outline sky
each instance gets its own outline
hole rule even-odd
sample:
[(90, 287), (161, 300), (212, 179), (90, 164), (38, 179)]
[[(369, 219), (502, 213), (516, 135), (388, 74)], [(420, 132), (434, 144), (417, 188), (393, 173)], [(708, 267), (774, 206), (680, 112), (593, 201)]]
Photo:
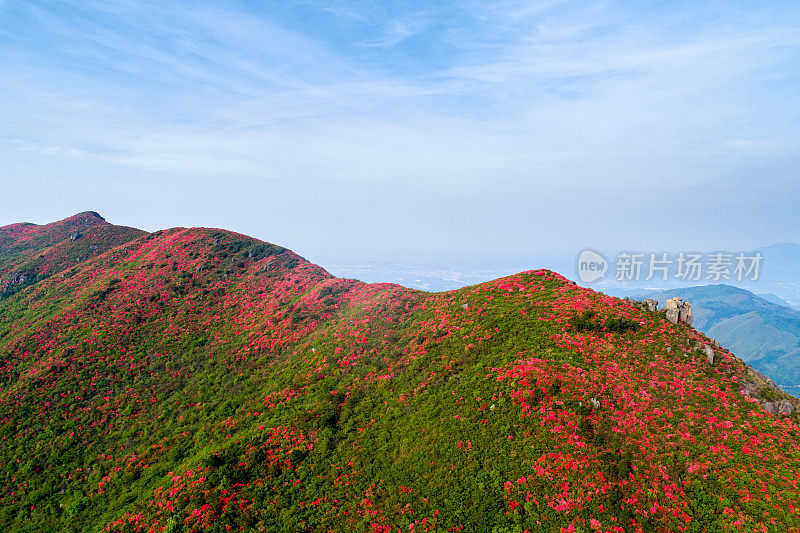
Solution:
[(22, 221), (46, 223), (86, 210), (99, 211), (109, 222), (152, 230), (177, 226), (223, 227), (283, 245), (313, 260), (357, 264), (370, 258), (454, 261), (453, 270), (478, 267), (481, 260), (575, 256), (579, 250), (748, 250), (782, 241), (797, 242), (800, 211), (800, 4), (793, 0), (765, 2), (489, 0), (383, 2), (336, 0), (257, 2), (0, 1), (0, 225)]

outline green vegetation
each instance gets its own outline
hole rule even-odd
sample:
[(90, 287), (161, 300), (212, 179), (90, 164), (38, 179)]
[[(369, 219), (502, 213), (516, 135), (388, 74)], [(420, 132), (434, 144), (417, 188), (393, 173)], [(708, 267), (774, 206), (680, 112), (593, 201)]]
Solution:
[(800, 312), (785, 306), (770, 302), (746, 290), (728, 285), (705, 285), (643, 294), (639, 297), (650, 297), (659, 299), (662, 303), (668, 298), (676, 296), (689, 300), (693, 306), (695, 319), (693, 326), (710, 337), (715, 338), (739, 357), (789, 391), (795, 391), (800, 385)]
[(0, 302), (0, 523), (3, 531), (496, 531), (677, 531), (792, 530), (800, 527), (796, 478), (800, 469), (800, 429), (795, 418), (774, 418), (741, 395), (738, 386), (745, 367), (727, 351), (718, 349), (713, 367), (695, 348), (705, 337), (624, 302), (576, 286), (547, 270), (532, 271), (452, 292), (429, 294), (389, 284), (373, 285), (335, 278), (284, 248), (220, 230), (173, 229), (136, 238), (56, 272)]

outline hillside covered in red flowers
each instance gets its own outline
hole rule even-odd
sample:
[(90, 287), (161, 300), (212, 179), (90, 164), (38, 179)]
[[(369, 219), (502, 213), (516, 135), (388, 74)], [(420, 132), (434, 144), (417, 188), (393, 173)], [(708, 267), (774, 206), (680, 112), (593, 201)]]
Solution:
[(772, 416), (756, 403), (782, 394), (766, 386), (752, 398), (741, 393), (749, 368), (722, 347), (703, 353), (710, 340), (688, 326), (670, 324), (662, 315), (581, 287), (550, 271), (534, 270), (446, 293), (427, 293), (389, 284), (371, 284), (337, 278), (285, 248), (219, 229), (179, 228), (150, 233), (109, 224), (93, 212), (48, 225), (17, 224), (0, 228), (0, 270), (5, 288), (0, 303), (0, 525), (2, 531), (117, 531), (142, 532), (237, 531), (488, 531), (492, 532), (555, 531), (800, 531), (800, 431), (797, 414)]

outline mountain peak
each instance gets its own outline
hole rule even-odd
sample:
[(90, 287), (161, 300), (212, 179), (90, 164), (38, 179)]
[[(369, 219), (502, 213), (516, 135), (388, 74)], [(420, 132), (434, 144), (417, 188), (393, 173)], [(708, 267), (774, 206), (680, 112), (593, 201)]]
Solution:
[(76, 214), (63, 220), (62, 222), (77, 221), (90, 221), (94, 220), (102, 222), (107, 222), (100, 214), (95, 211), (84, 211)]

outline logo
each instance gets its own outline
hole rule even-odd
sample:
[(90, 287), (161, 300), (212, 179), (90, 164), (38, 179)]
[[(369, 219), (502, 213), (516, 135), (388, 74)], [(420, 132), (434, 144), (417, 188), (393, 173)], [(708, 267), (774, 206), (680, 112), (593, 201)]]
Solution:
[(578, 261), (578, 275), (581, 281), (585, 283), (591, 283), (604, 277), (608, 269), (608, 263), (606, 259), (598, 253), (591, 250), (584, 250), (579, 254)]
[[(665, 252), (656, 253), (622, 252), (618, 253), (613, 267), (614, 279), (621, 282), (636, 282), (655, 279), (662, 281), (670, 279), (685, 281), (696, 281), (707, 280), (718, 282), (725, 280), (748, 281), (757, 281), (761, 273), (764, 258), (760, 252), (740, 253), (719, 251), (714, 253), (686, 252), (671, 253)], [(585, 249), (578, 255), (577, 270), (579, 279), (585, 283), (591, 283), (604, 278), (610, 267), (609, 263), (603, 255), (591, 249)]]

